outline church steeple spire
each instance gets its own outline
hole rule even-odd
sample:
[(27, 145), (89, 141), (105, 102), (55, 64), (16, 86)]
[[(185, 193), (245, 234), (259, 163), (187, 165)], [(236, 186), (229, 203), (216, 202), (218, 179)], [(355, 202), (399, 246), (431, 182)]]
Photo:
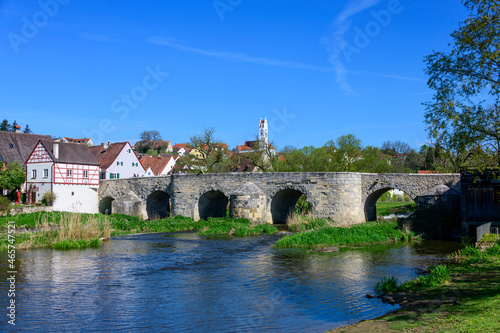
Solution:
[(267, 146), (268, 144), (268, 127), (267, 118), (264, 118), (264, 120), (260, 119), (259, 128), (259, 141), (265, 143)]

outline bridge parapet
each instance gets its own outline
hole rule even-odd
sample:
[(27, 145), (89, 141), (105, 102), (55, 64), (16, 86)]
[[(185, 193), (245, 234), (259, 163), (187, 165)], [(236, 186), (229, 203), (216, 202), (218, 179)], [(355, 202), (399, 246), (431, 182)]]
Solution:
[(99, 191), (101, 203), (120, 198), (132, 192), (143, 201), (144, 208), (149, 218), (168, 215), (182, 215), (197, 219), (209, 217), (225, 216), (227, 207), (231, 209), (231, 217), (246, 217), (258, 223), (283, 223), (292, 210), (301, 194), (305, 194), (312, 207), (313, 214), (318, 217), (328, 217), (346, 224), (360, 223), (372, 219), (376, 202), (380, 195), (390, 189), (399, 189), (407, 193), (414, 199), (431, 188), (440, 185), (446, 185), (459, 190), (460, 175), (451, 174), (433, 174), (429, 175), (409, 174), (324, 173), (310, 173), (238, 173), (174, 175), (163, 177), (140, 178), (102, 181)]

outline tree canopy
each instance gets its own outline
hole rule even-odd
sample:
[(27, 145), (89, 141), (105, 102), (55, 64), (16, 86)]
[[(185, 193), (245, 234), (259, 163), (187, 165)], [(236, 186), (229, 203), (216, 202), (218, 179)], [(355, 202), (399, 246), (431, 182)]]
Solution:
[(12, 162), (7, 165), (4, 169), (0, 169), (0, 188), (5, 189), (14, 190), (20, 188), (25, 181), (26, 177), (24, 169), (21, 165), (16, 162)]
[(432, 102), (425, 103), (426, 107), (425, 122), (430, 135), (435, 142), (451, 160), (451, 171), (457, 171), (462, 166), (472, 163), (500, 165), (500, 64), (500, 1), (496, 0), (463, 0), (462, 2), (469, 11), (470, 17), (460, 24), (458, 29), (451, 34), (454, 41), (452, 49), (447, 52), (436, 52), (426, 57), (426, 73), (429, 77), (428, 86), (435, 91)]
[(162, 137), (159, 131), (155, 130), (149, 130), (141, 133), (140, 136), (142, 142), (146, 143), (150, 141), (157, 141), (162, 140)]

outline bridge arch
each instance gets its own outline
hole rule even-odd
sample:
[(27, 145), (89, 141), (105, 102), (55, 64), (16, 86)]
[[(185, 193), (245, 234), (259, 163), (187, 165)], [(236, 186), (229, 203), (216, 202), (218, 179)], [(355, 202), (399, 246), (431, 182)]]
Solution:
[(107, 215), (112, 214), (112, 203), (115, 199), (109, 196), (102, 198), (99, 202), (99, 212)]
[(226, 217), (226, 214), (229, 201), (229, 197), (222, 191), (218, 189), (214, 188), (210, 188), (201, 192), (195, 205), (194, 204), (195, 210), (194, 215), (195, 219), (206, 219), (210, 217)]
[(397, 189), (401, 191), (410, 196), (410, 198), (415, 202), (416, 195), (411, 193), (410, 189), (405, 189), (405, 187), (397, 186), (393, 184), (389, 184), (378, 188), (369, 193), (365, 200), (363, 205), (364, 209), (365, 219), (367, 221), (377, 221), (377, 213), (376, 204), (380, 197), (385, 193), (391, 190)]
[(146, 209), (147, 215), (149, 220), (160, 219), (170, 216), (170, 207), (171, 207), (170, 203), (171, 199), (170, 195), (166, 192), (161, 190), (156, 190), (149, 195), (146, 200)]
[(302, 195), (306, 195), (308, 200), (313, 207), (314, 211), (314, 203), (308, 191), (302, 187), (285, 187), (275, 190), (271, 195), (271, 199), (270, 210), (272, 222), (274, 224), (285, 224), (288, 217), (293, 215), (294, 208), (297, 202)]

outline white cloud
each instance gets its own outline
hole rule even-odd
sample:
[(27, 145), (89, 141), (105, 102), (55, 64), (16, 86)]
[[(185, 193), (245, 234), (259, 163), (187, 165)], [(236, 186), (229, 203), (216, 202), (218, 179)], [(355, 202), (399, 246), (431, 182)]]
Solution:
[(214, 50), (209, 50), (194, 48), (179, 44), (170, 39), (162, 37), (151, 37), (148, 41), (155, 44), (169, 47), (180, 51), (203, 55), (205, 56), (233, 61), (257, 64), (276, 67), (286, 67), (296, 69), (300, 69), (318, 71), (331, 71), (330, 68), (318, 66), (300, 62), (293, 61), (279, 60), (262, 57), (249, 56), (245, 54)]
[(322, 39), (330, 54), (329, 61), (336, 73), (336, 82), (342, 90), (348, 93), (354, 93), (346, 79), (347, 71), (342, 61), (341, 56), (342, 49), (347, 43), (344, 38), (346, 31), (350, 29), (351, 25), (350, 18), (355, 15), (365, 10), (374, 6), (380, 2), (380, 0), (351, 0), (337, 17), (333, 23), (333, 32)]

